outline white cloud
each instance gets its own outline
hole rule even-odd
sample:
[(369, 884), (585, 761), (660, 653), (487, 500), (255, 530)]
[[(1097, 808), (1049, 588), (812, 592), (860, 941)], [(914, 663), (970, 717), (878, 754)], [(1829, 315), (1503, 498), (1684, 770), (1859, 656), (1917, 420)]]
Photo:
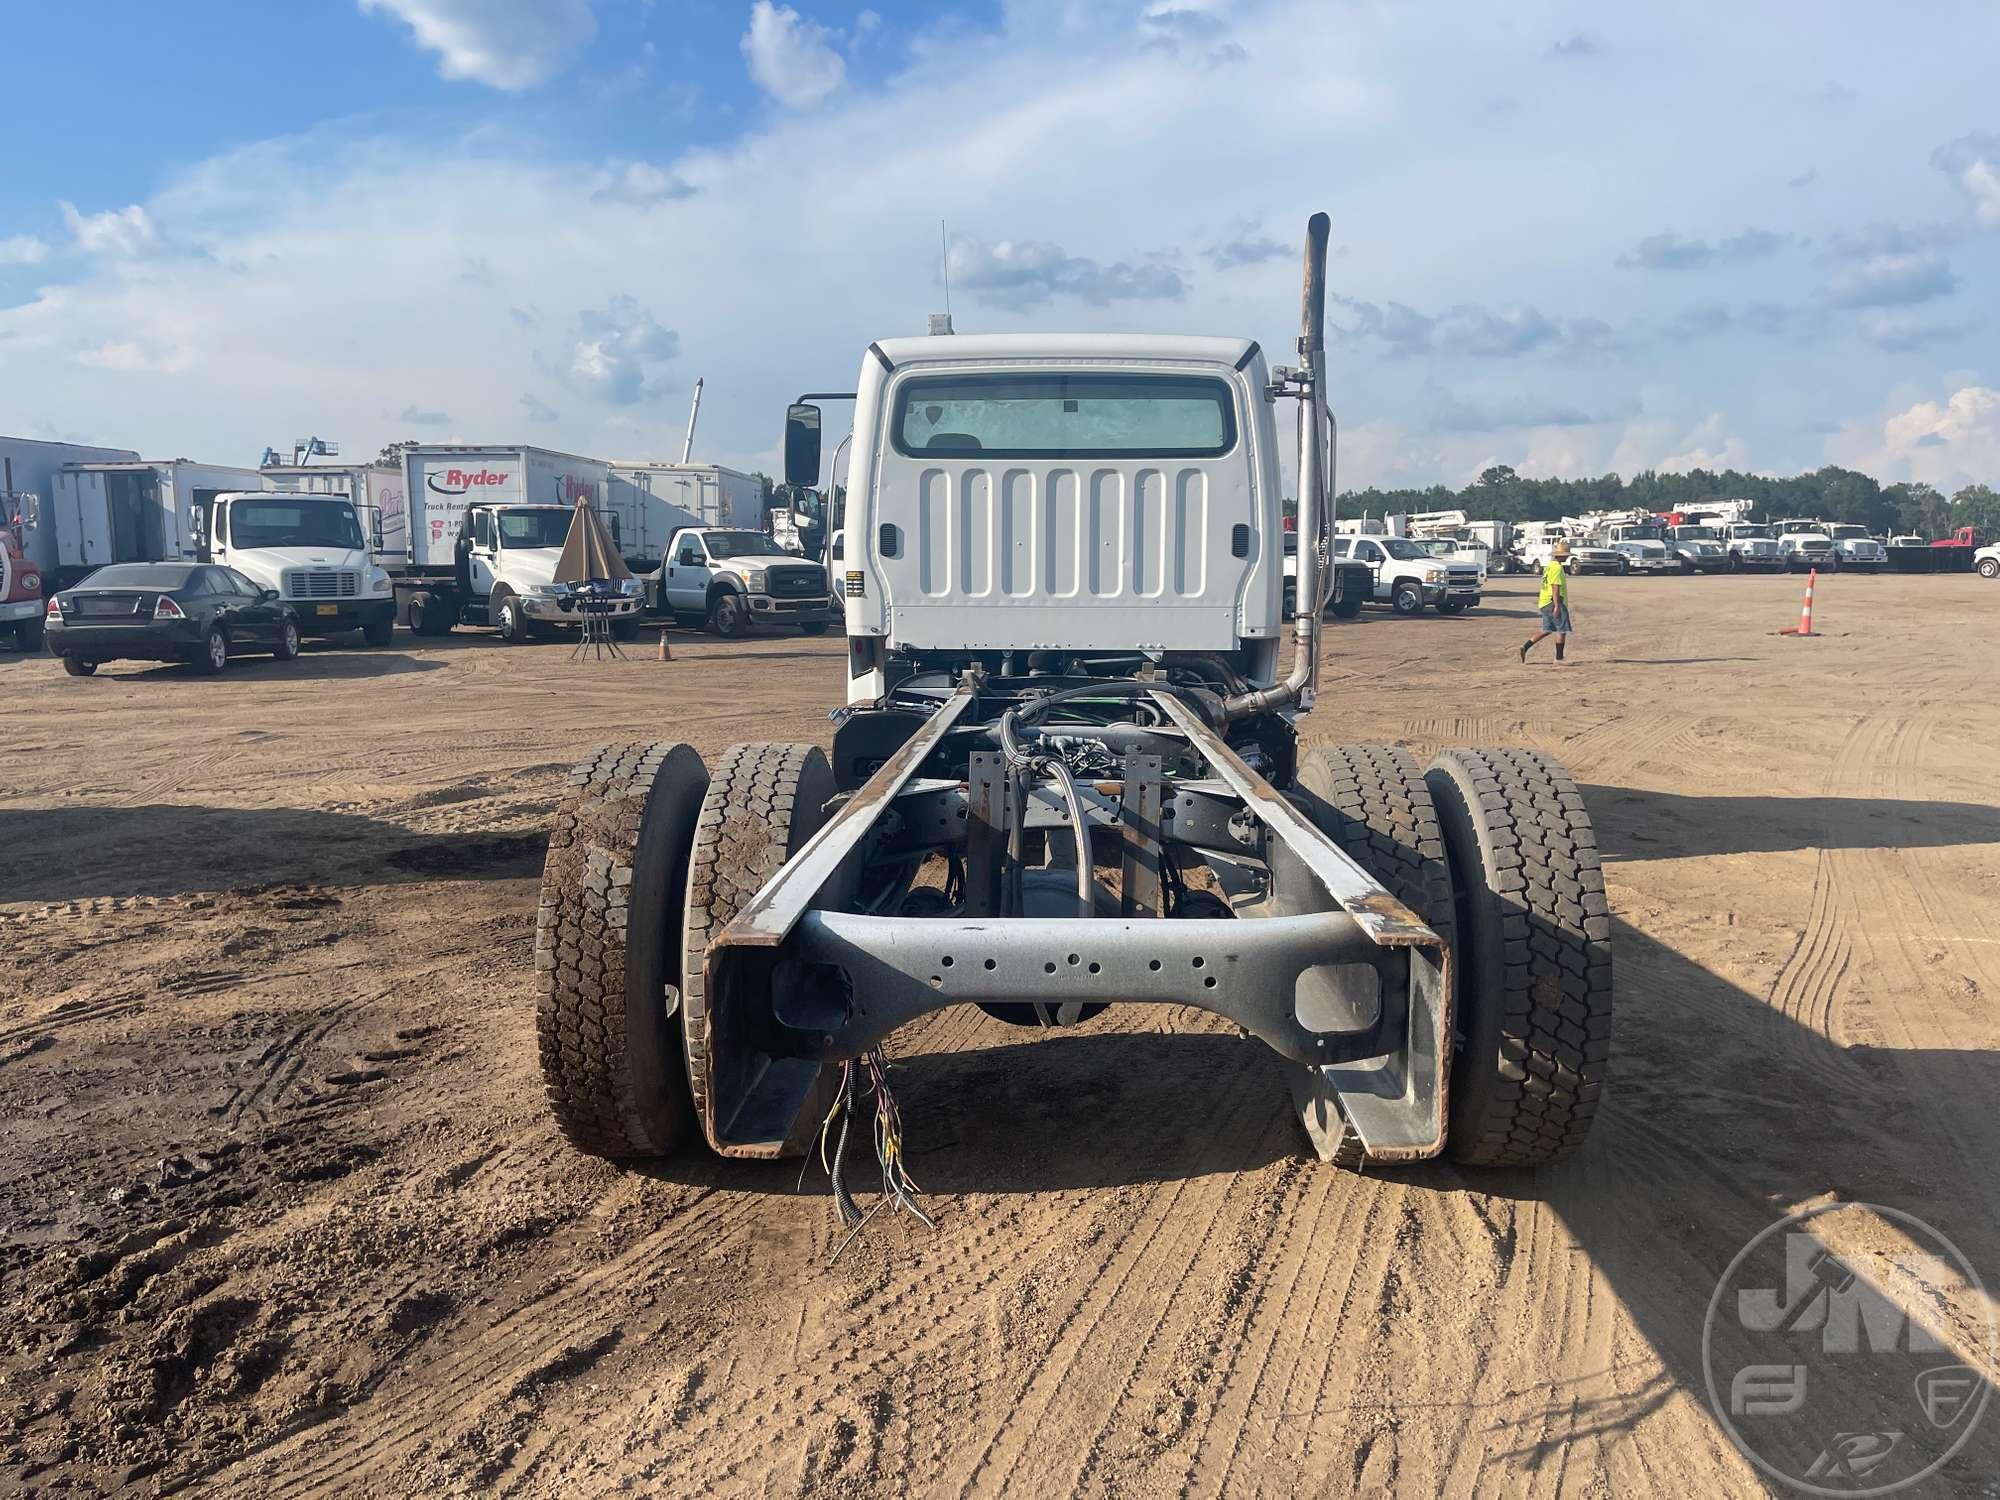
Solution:
[(754, 82), (779, 103), (795, 109), (809, 109), (820, 105), (843, 85), (846, 73), (845, 62), (835, 45), (836, 33), (803, 17), (790, 6), (773, 4), (771, 0), (757, 0), (752, 9), (750, 23), (739, 43)]
[(47, 258), (49, 252), (46, 243), (33, 235), (19, 235), (0, 240), (0, 266), (17, 265), (23, 266), (39, 264)]
[(1932, 155), (1933, 164), (1951, 176), (1971, 200), (1977, 220), (1988, 227), (2000, 227), (2000, 135), (1973, 134), (1961, 137), (1938, 148)]
[(1860, 469), (1884, 480), (1925, 481), (1948, 493), (1970, 483), (1992, 483), (2000, 473), (2000, 389), (1967, 384), (1940, 401), (1922, 400), (1881, 417), (1852, 421), (1827, 442), (1827, 456), (1835, 462)]
[(1181, 277), (1172, 267), (1156, 263), (1100, 262), (1087, 258), (1066, 255), (1060, 246), (1044, 242), (1003, 240), (989, 245), (959, 236), (950, 243), (948, 259), (952, 286), (998, 306), (1017, 310), (1045, 303), (1056, 297), (1073, 298), (1099, 306), (1123, 299), (1180, 299), (1186, 290)]
[(144, 340), (107, 340), (75, 350), (73, 358), (78, 365), (128, 374), (177, 374), (189, 369), (194, 362), (193, 352), (179, 346), (163, 345)]
[(1816, 290), (1816, 297), (1827, 305), (1840, 308), (1866, 308), (1911, 305), (1949, 295), (1961, 284), (1947, 259), (1936, 254), (1887, 254), (1870, 256), (1853, 269), (1841, 272)]
[(560, 374), (577, 389), (616, 405), (628, 405), (657, 394), (653, 371), (676, 357), (679, 351), (678, 334), (661, 326), (650, 311), (628, 295), (613, 296), (603, 310), (587, 309), (577, 314)]
[(83, 214), (71, 203), (62, 200), (58, 206), (77, 250), (86, 254), (114, 257), (132, 257), (155, 246), (160, 236), (147, 210), (136, 203), (120, 210), (109, 210), (95, 214)]
[(1650, 469), (1659, 472), (1683, 473), (1698, 469), (1717, 471), (1729, 469), (1747, 470), (1750, 466), (1748, 443), (1727, 431), (1723, 415), (1714, 412), (1690, 429), (1666, 420), (1642, 419), (1628, 423), (1611, 453), (1607, 468), (1627, 476)]
[(439, 74), (448, 80), (473, 80), (504, 91), (523, 91), (565, 70), (597, 34), (590, 0), (358, 0), (364, 13), (389, 15), (408, 25), (418, 45), (439, 55)]
[(560, 420), (561, 412), (531, 393), (524, 393), (520, 399), (520, 405), (528, 421), (539, 424), (550, 424)]
[(635, 160), (600, 170), (595, 179), (592, 196), (595, 201), (618, 202), (644, 207), (691, 196), (696, 190), (676, 174), (648, 162)]

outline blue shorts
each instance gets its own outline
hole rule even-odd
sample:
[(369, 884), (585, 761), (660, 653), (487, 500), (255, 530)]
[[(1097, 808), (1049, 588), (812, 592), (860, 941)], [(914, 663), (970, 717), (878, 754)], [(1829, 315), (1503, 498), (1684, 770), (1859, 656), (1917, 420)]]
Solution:
[(1568, 609), (1565, 603), (1553, 602), (1540, 608), (1540, 620), (1543, 631), (1556, 634), (1566, 634), (1571, 632), (1571, 623)]

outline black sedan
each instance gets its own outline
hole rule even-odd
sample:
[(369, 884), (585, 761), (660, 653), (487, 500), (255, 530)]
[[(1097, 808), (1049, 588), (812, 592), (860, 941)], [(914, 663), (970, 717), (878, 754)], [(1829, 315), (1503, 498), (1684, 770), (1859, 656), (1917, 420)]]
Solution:
[(240, 573), (222, 566), (176, 563), (128, 563), (103, 566), (75, 586), (50, 597), (45, 617), (48, 651), (61, 658), (69, 675), (88, 676), (105, 660), (187, 661), (206, 675), (223, 672), (231, 655), (269, 652), (282, 661), (297, 658), (300, 648), (298, 622), (290, 607)]

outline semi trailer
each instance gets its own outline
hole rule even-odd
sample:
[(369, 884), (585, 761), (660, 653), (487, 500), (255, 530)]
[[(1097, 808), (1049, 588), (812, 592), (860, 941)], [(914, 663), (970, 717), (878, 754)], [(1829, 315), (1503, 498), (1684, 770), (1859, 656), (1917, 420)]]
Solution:
[[(1521, 749), (1446, 749), (1424, 767), (1405, 750), (1307, 733), (1307, 715), (1342, 709), (1320, 683), (1334, 444), (1322, 361), (1326, 216), (1310, 221), (1297, 363), (1273, 368), (1250, 338), (1035, 334), (887, 339), (868, 346), (853, 389), (818, 396), (854, 403), (840, 587), (846, 618), (845, 696), (831, 745), (755, 741), (707, 759), (672, 737), (602, 747), (575, 768), (552, 823), (537, 912), (534, 962), (540, 1066), (552, 1115), (578, 1150), (615, 1159), (652, 1158), (702, 1144), (726, 1157), (796, 1157), (823, 1139), (844, 1220), (861, 1218), (839, 1174), (855, 1110), (872, 1115), (887, 1201), (911, 1207), (882, 1047), (899, 1025), (965, 1003), (1008, 1023), (1057, 1031), (1124, 1004), (1196, 1006), (1277, 1054), (1312, 1151), (1352, 1168), (1449, 1156), (1465, 1164), (1545, 1164), (1581, 1145), (1605, 1086), (1613, 1003), (1610, 917), (1589, 811), (1571, 778), (1549, 755)], [(1279, 410), (1298, 427), (1298, 611), (1284, 626)], [(821, 409), (803, 398), (786, 413), (787, 481), (816, 483)], [(1109, 1104), (1104, 1129), (1146, 1130)]]

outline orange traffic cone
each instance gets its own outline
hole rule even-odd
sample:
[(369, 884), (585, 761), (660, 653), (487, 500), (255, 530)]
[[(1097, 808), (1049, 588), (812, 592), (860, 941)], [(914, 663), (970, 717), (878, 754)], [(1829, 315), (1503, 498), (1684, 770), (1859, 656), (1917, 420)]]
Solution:
[(666, 629), (663, 625), (658, 638), (658, 661), (667, 662), (672, 660)]
[(1808, 580), (1805, 590), (1799, 627), (1781, 630), (1778, 634), (1805, 637), (1811, 637), (1817, 635), (1812, 627), (1813, 597), (1817, 574), (1816, 568), (1809, 572)]

